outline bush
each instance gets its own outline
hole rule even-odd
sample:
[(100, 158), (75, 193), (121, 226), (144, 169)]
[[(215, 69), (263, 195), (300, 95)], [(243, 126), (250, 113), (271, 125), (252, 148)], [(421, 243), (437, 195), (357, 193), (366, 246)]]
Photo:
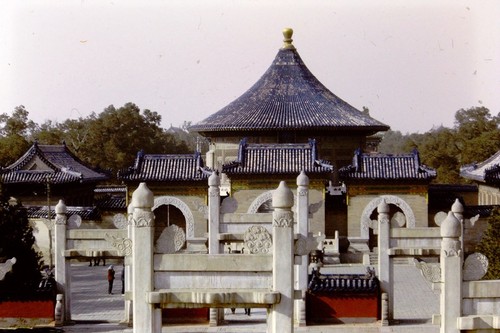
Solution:
[(41, 276), (40, 272), (42, 267), (41, 254), (35, 251), (33, 246), (35, 242), (32, 228), (29, 223), (26, 210), (21, 204), (16, 202), (9, 204), (5, 195), (0, 194), (0, 262), (4, 262), (14, 256), (17, 260), (10, 272), (5, 276), (4, 280), (0, 281), (0, 289), (1, 299), (10, 298), (9, 295), (18, 295), (20, 298), (27, 294), (31, 294), (37, 290)]
[(481, 253), (485, 255), (488, 259), (488, 270), (486, 274), (482, 279), (500, 279), (500, 208), (494, 208), (488, 220), (487, 230), (485, 231), (481, 240), (476, 249), (476, 251)]

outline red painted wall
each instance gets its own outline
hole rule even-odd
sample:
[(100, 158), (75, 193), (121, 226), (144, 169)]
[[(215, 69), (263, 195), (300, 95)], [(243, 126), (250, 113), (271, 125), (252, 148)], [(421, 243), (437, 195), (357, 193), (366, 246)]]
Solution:
[(8, 301), (0, 302), (0, 318), (4, 317), (5, 318), (54, 318), (54, 313), (55, 303), (52, 301), (49, 300), (45, 301)]
[(198, 322), (203, 323), (208, 322), (209, 318), (209, 308), (173, 308), (171, 309), (162, 309), (162, 321), (165, 323), (187, 323)]
[(306, 319), (308, 323), (320, 323), (324, 322), (333, 323), (344, 323), (347, 319), (351, 322), (356, 322), (356, 318), (359, 318), (359, 322), (365, 322), (371, 319), (375, 320), (380, 319), (380, 303), (378, 295), (362, 295), (358, 294), (344, 295), (338, 295), (315, 293), (307, 293), (306, 302)]

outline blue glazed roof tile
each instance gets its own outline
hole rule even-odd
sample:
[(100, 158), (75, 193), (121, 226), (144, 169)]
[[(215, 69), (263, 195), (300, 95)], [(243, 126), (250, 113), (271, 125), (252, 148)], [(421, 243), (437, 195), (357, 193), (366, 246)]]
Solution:
[[(96, 182), (106, 180), (109, 178), (106, 174), (95, 171), (86, 165), (73, 154), (69, 150), (65, 145), (40, 145), (35, 142), (22, 157), (12, 164), (2, 170), (2, 178), (4, 183), (9, 184), (32, 183), (45, 183), (48, 181), (53, 184), (60, 184), (78, 182)], [(36, 165), (36, 158), (42, 161), (43, 165)]]
[(460, 168), (460, 175), (464, 178), (481, 182), (489, 184), (493, 184), (500, 185), (500, 150), (494, 154), (483, 162), (466, 165)]
[(319, 173), (326, 174), (333, 172), (333, 167), (329, 162), (321, 160), (317, 158), (317, 148), (314, 140), (304, 144), (248, 144), (243, 139), (239, 146), (238, 159), (230, 163), (223, 165), (222, 172), (229, 174), (293, 174), (298, 175), (302, 171), (308, 174), (315, 174)]
[(224, 108), (200, 122), (190, 127), (190, 131), (200, 132), (289, 130), (297, 131), (308, 130), (327, 130), (331, 131), (346, 130), (358, 130), (375, 132), (389, 130), (388, 126), (372, 118), (368, 114), (361, 112), (332, 93), (311, 73), (302, 60), (294, 46), (281, 48), (270, 67), (252, 87), (242, 95)]
[(339, 169), (339, 175), (342, 180), (353, 180), (357, 179), (368, 180), (432, 180), (437, 175), (435, 170), (420, 163), (419, 155), (416, 150), (409, 154), (394, 155), (390, 154), (368, 154), (362, 153), (359, 149), (355, 153), (352, 164)]
[(203, 167), (203, 162), (200, 153), (190, 154), (145, 154), (139, 151), (134, 166), (126, 170), (119, 172), (118, 178), (122, 180), (131, 181), (193, 181), (204, 180), (208, 178), (207, 168)]

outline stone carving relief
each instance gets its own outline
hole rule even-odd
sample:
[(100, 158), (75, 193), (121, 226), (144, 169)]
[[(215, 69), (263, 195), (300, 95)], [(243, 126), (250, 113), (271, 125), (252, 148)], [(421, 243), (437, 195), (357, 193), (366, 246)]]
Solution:
[(111, 235), (107, 233), (105, 235), (105, 239), (118, 251), (119, 255), (125, 256), (129, 256), (132, 255), (132, 240), (127, 238), (122, 238)]
[(294, 219), (293, 218), (293, 212), (289, 211), (280, 211), (278, 212), (274, 212), (273, 215), (273, 227), (284, 227), (282, 228), (292, 227)]
[(421, 260), (415, 259), (413, 259), (415, 267), (417, 267), (420, 271), (423, 277), (428, 281), (433, 283), (440, 282), (441, 280), (441, 269), (439, 264), (433, 264), (427, 263)]
[(446, 212), (442, 211), (436, 213), (434, 217), (434, 221), (437, 226), (441, 226), (442, 220), (443, 222), (446, 218), (448, 214)]
[(367, 204), (362, 213), (360, 226), (361, 230), (361, 237), (367, 239), (369, 238), (369, 228), (374, 228), (373, 222), (370, 218), (374, 210), (376, 210), (378, 205), (384, 200), (388, 204), (392, 204), (396, 206), (401, 209), (403, 213), (406, 218), (406, 224), (407, 228), (415, 228), (416, 221), (415, 216), (411, 208), (404, 200), (399, 197), (392, 195), (382, 195), (372, 200)]
[(321, 233), (314, 237), (311, 233), (308, 237), (302, 236), (304, 235), (299, 234), (297, 239), (294, 244), (294, 255), (307, 255), (313, 250), (324, 251), (324, 247), (325, 235)]
[(131, 220), (132, 224), (136, 227), (150, 227), (154, 226), (154, 215), (152, 212), (146, 211), (138, 211), (136, 210), (133, 215)]
[(114, 226), (118, 229), (126, 229), (128, 225), (127, 217), (123, 214), (119, 213), (120, 214), (115, 214), (113, 217), (113, 222)]
[(304, 236), (299, 234), (298, 239), (295, 241), (294, 246), (294, 254), (297, 255), (305, 255), (309, 253), (307, 245), (307, 240)]
[(183, 229), (174, 224), (172, 224), (164, 229), (161, 234), (156, 243), (155, 248), (155, 252), (158, 253), (170, 254), (175, 253), (182, 249), (186, 241), (186, 236)]
[(220, 213), (224, 214), (225, 213), (232, 213), (236, 212), (238, 206), (238, 202), (232, 197), (227, 197), (222, 200)]
[(465, 219), (464, 222), (464, 226), (467, 228), (472, 228), (474, 227), (476, 222), (479, 220), (480, 216), (481, 215), (477, 214), (469, 219)]
[[(157, 208), (162, 205), (170, 205), (174, 206), (179, 209), (182, 213), (186, 220), (186, 229), (187, 239), (191, 239), (194, 238), (194, 218), (192, 213), (186, 203), (179, 199), (175, 197), (167, 196), (163, 196), (161, 197), (155, 198), (154, 203), (153, 210)], [(208, 207), (207, 210), (208, 213)]]
[(2, 281), (7, 273), (11, 271), (12, 269), (12, 267), (16, 262), (17, 261), (15, 257), (12, 258), (5, 261), (7, 262), (0, 264), (0, 281)]
[(248, 214), (256, 214), (260, 206), (269, 200), (272, 200), (272, 191), (268, 191), (260, 195), (252, 202), (247, 211)]
[(78, 214), (74, 214), (68, 218), (68, 222), (67, 225), (69, 229), (76, 229), (80, 228), (82, 222), (82, 218)]
[(323, 201), (319, 201), (319, 202), (311, 204), (309, 206), (308, 210), (309, 218), (312, 218), (314, 214), (314, 213), (318, 212), (321, 207), (323, 207)]
[(405, 215), (401, 212), (397, 211), (399, 212), (394, 213), (394, 214), (391, 219), (391, 227), (396, 228), (401, 228), (405, 226), (406, 224), (406, 219)]
[(202, 216), (206, 219), (208, 219), (208, 206), (200, 203), (197, 201), (192, 201), (193, 204), (197, 211), (198, 211), (204, 215)]
[(441, 242), (441, 249), (442, 255), (443, 253), (445, 257), (452, 257), (461, 256), (462, 252), (461, 246), (461, 242), (456, 238), (443, 238)]
[(245, 247), (251, 254), (256, 254), (261, 253), (266, 254), (272, 252), (272, 237), (265, 227), (261, 226), (250, 226), (246, 231), (244, 235), (244, 239)]
[[(253, 214), (257, 213), (260, 207), (268, 201), (270, 201), (272, 207), (272, 197), (273, 191), (269, 191), (265, 192), (260, 195), (252, 202), (247, 211), (248, 214)], [(294, 203), (292, 209), (293, 212), (295, 209), (296, 197), (294, 194)]]
[(487, 272), (489, 263), (487, 257), (480, 253), (473, 253), (466, 258), (464, 263), (463, 272), (463, 281), (470, 281), (481, 280)]
[(67, 216), (65, 215), (57, 214), (55, 218), (55, 224), (60, 225), (66, 225), (67, 221)]

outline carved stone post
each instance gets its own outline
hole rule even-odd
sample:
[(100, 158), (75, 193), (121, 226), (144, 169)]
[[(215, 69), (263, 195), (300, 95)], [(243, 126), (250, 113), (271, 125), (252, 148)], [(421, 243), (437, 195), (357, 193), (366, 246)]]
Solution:
[[(460, 234), (461, 249), (464, 249), (464, 218), (463, 216), (464, 208), (463, 206), (457, 198), (451, 208), (451, 210), (456, 218), (457, 218), (461, 225), (461, 236)], [(463, 254), (463, 250), (461, 253), (462, 260), (464, 259)]]
[[(208, 250), (209, 254), (220, 254), (220, 248), (218, 236), (219, 235), (220, 213), (220, 176), (214, 171), (210, 176), (208, 180), (209, 189), (208, 190), (208, 232), (209, 236), (208, 245)], [(217, 326), (222, 319), (223, 313), (223, 309), (214, 308), (210, 308), (209, 322), (209, 326)]]
[[(133, 256), (125, 256), (125, 292), (126, 296), (131, 295), (133, 283), (133, 260)], [(132, 300), (125, 296), (124, 307), (124, 322), (128, 324), (132, 324), (133, 314), (133, 309)], [(134, 208), (130, 203), (127, 208), (127, 238), (132, 240), (132, 224)]]
[(209, 254), (218, 254), (220, 253), (218, 236), (219, 232), (220, 214), (220, 177), (214, 171), (209, 178), (208, 181), (209, 188), (208, 193), (208, 216), (209, 250)]
[(54, 255), (55, 253), (55, 275), (54, 277), (57, 283), (58, 293), (62, 294), (64, 303), (63, 308), (63, 312), (61, 318), (62, 322), (71, 320), (70, 305), (71, 296), (69, 292), (70, 288), (70, 261), (65, 261), (66, 241), (67, 217), (67, 208), (63, 200), (59, 200), (58, 204), (55, 207), (55, 213), (56, 213), (54, 229), (55, 247)]
[(273, 193), (272, 204), (274, 208), (273, 217), (273, 289), (281, 294), (281, 298), (280, 303), (273, 305), (271, 311), (270, 324), (272, 333), (276, 333), (285, 332), (289, 333), (293, 332), (294, 327), (293, 323), (294, 319), (293, 315), (294, 311), (294, 271), (293, 266), (294, 262), (293, 235), (293, 212), (290, 210), (293, 205), (293, 194), (284, 181), (281, 181), (278, 187)]
[[(303, 170), (297, 178), (297, 219), (298, 217), (297, 226), (297, 234), (304, 239), (308, 239), (309, 229), (308, 217), (309, 201), (309, 179)], [(295, 322), (300, 326), (306, 326), (306, 308), (305, 295), (307, 290), (308, 278), (308, 254), (305, 255), (297, 256), (298, 261), (295, 266), (296, 289), (302, 291), (303, 298), (295, 301)]]
[(154, 203), (154, 196), (145, 183), (140, 183), (138, 187), (133, 193), (131, 205), (134, 207), (132, 219), (133, 272), (133, 333), (154, 333), (155, 322), (153, 305), (147, 303), (147, 292), (154, 290), (153, 275), (153, 263), (154, 217), (152, 210)]
[(457, 326), (457, 318), (461, 316), (462, 290), (462, 254), (461, 243), (459, 239), (462, 227), (460, 221), (455, 217), (454, 213), (450, 211), (446, 219), (441, 224), (440, 229), (442, 238), (440, 259), (441, 267), (441, 279), (442, 283), (440, 308), (441, 316), (440, 333), (461, 333)]
[(382, 292), (387, 293), (387, 317), (381, 324), (390, 324), (391, 320), (393, 319), (394, 309), (393, 260), (389, 254), (390, 244), (390, 232), (389, 205), (383, 200), (378, 206), (377, 210), (378, 212), (378, 273)]

